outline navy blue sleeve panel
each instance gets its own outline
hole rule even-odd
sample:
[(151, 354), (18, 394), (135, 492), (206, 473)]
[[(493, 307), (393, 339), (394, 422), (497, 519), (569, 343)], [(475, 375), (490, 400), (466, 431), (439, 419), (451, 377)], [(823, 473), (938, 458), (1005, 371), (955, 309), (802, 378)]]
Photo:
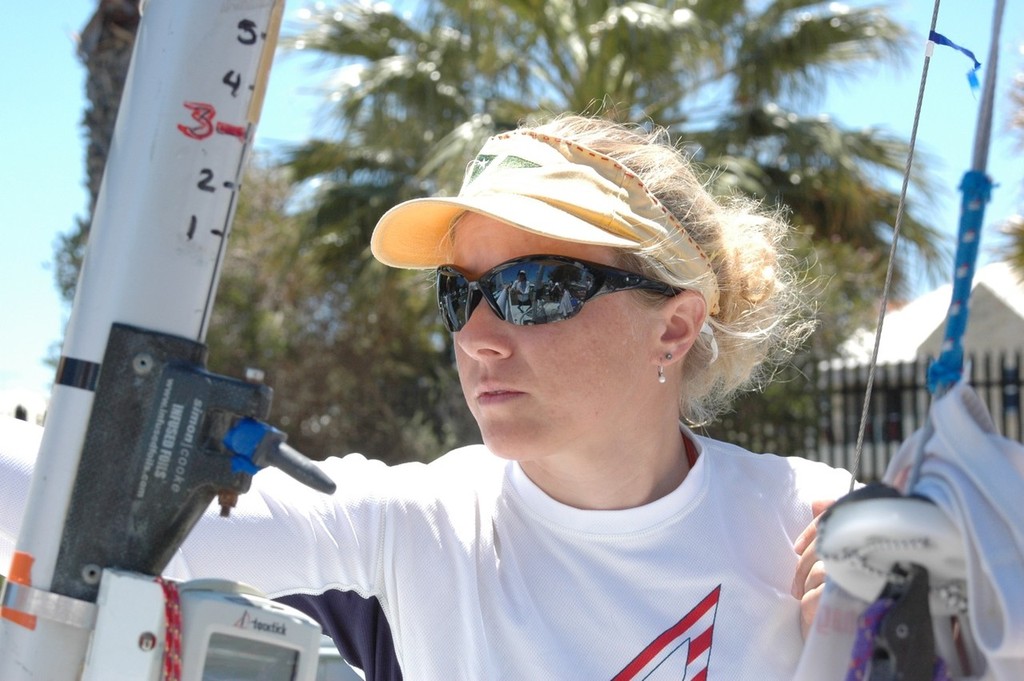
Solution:
[(390, 627), (377, 598), (364, 598), (353, 592), (332, 590), (317, 594), (290, 594), (274, 599), (308, 615), (318, 622), (346, 660), (363, 670), (366, 681), (402, 681), (402, 674), (395, 651)]

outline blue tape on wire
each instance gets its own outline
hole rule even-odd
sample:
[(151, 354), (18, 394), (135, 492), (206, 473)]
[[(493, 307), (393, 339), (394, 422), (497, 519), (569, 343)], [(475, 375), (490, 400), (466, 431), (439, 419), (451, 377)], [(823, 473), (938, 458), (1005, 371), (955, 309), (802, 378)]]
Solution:
[(990, 199), (993, 182), (983, 171), (971, 170), (965, 174), (960, 187), (963, 194), (954, 271), (952, 300), (947, 316), (947, 325), (939, 357), (933, 362), (928, 371), (928, 387), (933, 394), (946, 391), (961, 378), (963, 363), (963, 337), (967, 326), (970, 296), (979, 247), (981, 230), (985, 206)]

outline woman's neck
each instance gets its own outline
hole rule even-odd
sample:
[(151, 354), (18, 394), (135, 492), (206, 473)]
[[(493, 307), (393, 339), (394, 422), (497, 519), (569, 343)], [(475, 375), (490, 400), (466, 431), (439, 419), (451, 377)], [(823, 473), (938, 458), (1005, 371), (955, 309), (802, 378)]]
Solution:
[(603, 447), (601, 452), (581, 450), (521, 461), (520, 465), (528, 477), (547, 494), (559, 502), (576, 508), (592, 510), (618, 510), (637, 507), (650, 503), (670, 493), (680, 485), (690, 470), (690, 465), (687, 459), (686, 438), (675, 425), (640, 442), (626, 443)]

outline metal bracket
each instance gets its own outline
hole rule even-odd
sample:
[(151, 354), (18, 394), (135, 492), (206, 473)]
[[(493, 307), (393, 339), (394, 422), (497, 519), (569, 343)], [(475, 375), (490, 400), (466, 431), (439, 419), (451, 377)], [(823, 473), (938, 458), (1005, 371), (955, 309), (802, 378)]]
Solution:
[(98, 380), (97, 389), (51, 587), (55, 592), (92, 602), (96, 598), (103, 569), (113, 567), (149, 575), (159, 574), (215, 497), (234, 498), (250, 489), (251, 475), (233, 468), (231, 455), (218, 441), (216, 433), (225, 431), (238, 417), (267, 418), (272, 394), (268, 387), (210, 373), (206, 369), (206, 345), (181, 337), (115, 324), (111, 329)]
[(936, 662), (934, 632), (928, 603), (929, 595), (927, 569), (912, 563), (905, 568), (895, 565), (893, 569), (898, 578), (889, 582), (881, 594), (880, 599), (892, 599), (893, 603), (882, 618), (875, 636), (869, 681), (932, 681)]
[(93, 603), (46, 591), (14, 582), (6, 581), (0, 601), (0, 609), (9, 609), (32, 616), (83, 629), (93, 629), (97, 616), (97, 606)]

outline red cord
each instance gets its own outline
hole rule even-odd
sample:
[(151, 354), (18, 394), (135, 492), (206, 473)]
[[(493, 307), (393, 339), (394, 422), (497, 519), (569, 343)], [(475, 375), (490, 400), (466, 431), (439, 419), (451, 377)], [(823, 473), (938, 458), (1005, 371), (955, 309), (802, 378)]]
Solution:
[(181, 681), (181, 613), (179, 592), (177, 586), (174, 582), (157, 577), (157, 581), (163, 589), (165, 600), (165, 612), (166, 626), (163, 665), (163, 681)]

